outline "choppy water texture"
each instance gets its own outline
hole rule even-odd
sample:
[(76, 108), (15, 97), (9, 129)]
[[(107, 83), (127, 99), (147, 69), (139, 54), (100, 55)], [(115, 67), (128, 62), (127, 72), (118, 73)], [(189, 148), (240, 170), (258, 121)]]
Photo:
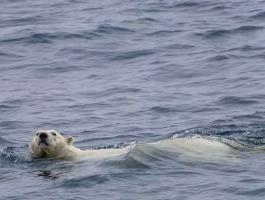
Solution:
[[(151, 200), (177, 199), (181, 200), (208, 199), (264, 199), (265, 191), (265, 152), (263, 147), (265, 143), (265, 101), (265, 67), (265, 1), (225, 0), (216, 1), (182, 0), (176, 1), (150, 0), (144, 1), (108, 0), (96, 1), (74, 0), (46, 0), (40, 1), (0, 0), (0, 7), (0, 134), (0, 199), (139, 199)], [(235, 162), (211, 161), (196, 159), (189, 160), (181, 159), (181, 155), (141, 148), (135, 149), (124, 157), (97, 161), (86, 160), (76, 161), (34, 160), (29, 156), (26, 144), (30, 142), (35, 131), (43, 128), (54, 129), (76, 138), (76, 146), (83, 148), (119, 147), (134, 141), (138, 142), (140, 146), (146, 143), (176, 136), (187, 137), (195, 135), (233, 141), (241, 145), (235, 147), (237, 158)]]

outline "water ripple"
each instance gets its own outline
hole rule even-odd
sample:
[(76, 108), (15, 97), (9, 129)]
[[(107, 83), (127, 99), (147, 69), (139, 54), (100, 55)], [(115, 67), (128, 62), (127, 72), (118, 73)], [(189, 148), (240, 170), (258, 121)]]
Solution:
[(264, 27), (262, 26), (256, 26), (251, 25), (247, 26), (241, 26), (237, 28), (232, 29), (228, 29), (210, 30), (203, 33), (197, 33), (198, 36), (201, 36), (207, 39), (213, 39), (221, 37), (228, 36), (236, 34), (245, 34), (247, 33), (259, 31), (264, 29)]
[(124, 34), (133, 33), (134, 31), (130, 29), (123, 27), (116, 26), (106, 25), (100, 25), (95, 31), (96, 33), (103, 34)]
[(219, 101), (221, 104), (232, 105), (246, 104), (246, 105), (250, 104), (254, 104), (258, 103), (258, 101), (250, 98), (246, 98), (234, 96), (230, 96), (228, 97), (224, 97), (219, 99)]
[(78, 178), (74, 178), (66, 180), (65, 180), (59, 185), (60, 189), (61, 187), (66, 188), (78, 188), (82, 187), (87, 188), (92, 187), (99, 184), (102, 184), (109, 181), (109, 178), (107, 176), (100, 174), (94, 174), (89, 176)]
[(258, 13), (251, 16), (251, 18), (255, 19), (264, 20), (265, 18), (265, 11), (260, 11), (262, 12), (258, 12)]
[(111, 60), (116, 61), (123, 60), (127, 60), (134, 59), (140, 57), (144, 57), (148, 55), (154, 54), (154, 51), (152, 50), (135, 50), (137, 51), (133, 51), (118, 53), (120, 54), (116, 56), (111, 58)]
[(75, 33), (57, 32), (55, 33), (34, 33), (29, 35), (25, 37), (19, 37), (15, 38), (5, 39), (0, 40), (0, 43), (25, 42), (25, 43), (34, 44), (40, 43), (49, 44), (57, 40), (62, 40), (81, 39), (89, 40), (91, 39), (100, 36), (96, 33), (91, 32)]

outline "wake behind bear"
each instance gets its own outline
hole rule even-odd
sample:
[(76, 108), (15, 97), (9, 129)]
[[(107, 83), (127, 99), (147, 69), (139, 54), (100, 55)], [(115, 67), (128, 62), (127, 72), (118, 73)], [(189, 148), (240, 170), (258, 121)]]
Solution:
[(65, 138), (64, 136), (53, 130), (39, 130), (33, 139), (31, 144), (29, 145), (32, 155), (37, 158), (71, 159), (79, 157), (83, 157), (91, 159), (101, 159), (115, 157), (119, 156), (123, 156), (130, 152), (143, 152), (148, 151), (148, 153), (154, 153), (158, 151), (174, 152), (183, 157), (186, 157), (200, 159), (215, 159), (221, 160), (226, 159), (231, 156), (231, 152), (233, 152), (233, 148), (226, 144), (217, 140), (210, 138), (203, 138), (199, 136), (195, 136), (187, 138), (181, 138), (175, 137), (168, 139), (150, 143), (140, 144), (133, 143), (125, 147), (120, 148), (98, 149), (81, 150), (73, 145), (74, 139), (73, 137)]

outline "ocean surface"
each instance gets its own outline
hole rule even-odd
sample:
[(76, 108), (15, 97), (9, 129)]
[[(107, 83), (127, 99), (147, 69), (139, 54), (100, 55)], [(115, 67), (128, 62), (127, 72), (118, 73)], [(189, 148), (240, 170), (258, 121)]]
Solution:
[[(265, 8), (265, 0), (227, 0), (212, 1), (204, 0), (100, 0), (45, 0), (39, 1), (23, 0), (0, 0), (0, 200), (37, 200), (58, 199), (81, 200), (86, 199), (137, 200), (235, 200), (264, 199), (265, 191)], [(228, 142), (236, 157), (235, 161), (218, 159), (182, 159), (181, 153), (173, 153), (145, 148), (134, 148), (125, 156), (101, 160), (72, 160), (32, 159), (27, 147), (38, 129), (54, 129), (66, 135), (75, 137), (75, 146), (83, 149), (104, 148), (119, 148), (136, 141), (136, 146), (175, 137), (190, 137), (194, 135)]]

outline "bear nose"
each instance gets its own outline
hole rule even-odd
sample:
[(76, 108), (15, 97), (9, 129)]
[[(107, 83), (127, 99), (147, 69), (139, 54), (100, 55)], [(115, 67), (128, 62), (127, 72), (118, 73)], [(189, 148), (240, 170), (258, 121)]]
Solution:
[(42, 139), (47, 139), (48, 135), (47, 133), (42, 133), (38, 136)]

